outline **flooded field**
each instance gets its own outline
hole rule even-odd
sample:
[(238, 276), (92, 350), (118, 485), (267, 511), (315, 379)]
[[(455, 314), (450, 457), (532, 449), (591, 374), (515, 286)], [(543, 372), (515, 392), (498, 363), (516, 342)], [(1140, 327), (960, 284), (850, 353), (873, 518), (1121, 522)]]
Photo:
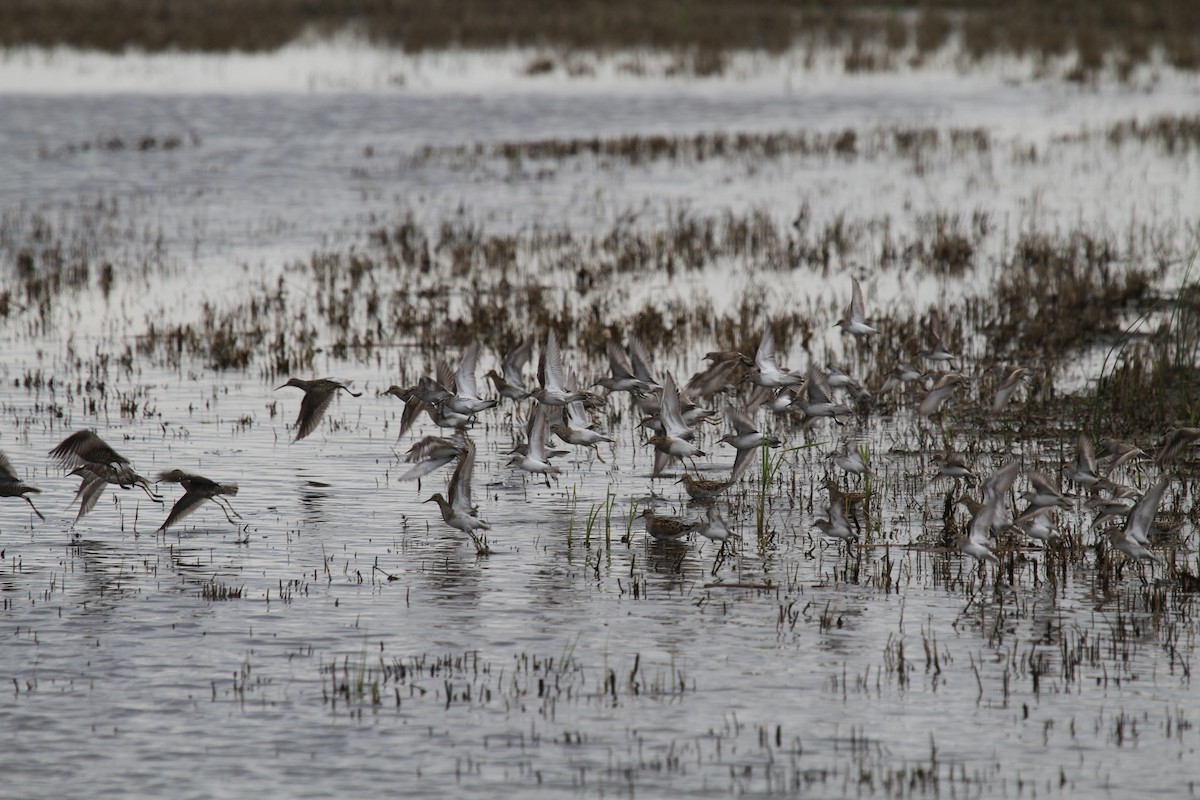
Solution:
[[(1199, 711), (1190, 681), (1197, 654), (1196, 450), (1164, 451), (1168, 430), (1196, 425), (1200, 320), (1200, 79), (1161, 63), (1082, 83), (1045, 75), (1045, 63), (1002, 57), (962, 71), (951, 59), (867, 74), (786, 53), (731, 56), (720, 76), (673, 75), (650, 54), (598, 56), (588, 70), (532, 69), (532, 51), (397, 53), (333, 41), (247, 56), (100, 55), (61, 50), (10, 50), (0, 67), (0, 449), (36, 495), (0, 498), (0, 733), (7, 797), (380, 794), (485, 798), (512, 791), (549, 796), (1194, 796)], [(414, 385), (478, 345), (479, 395), (498, 397), (484, 374), (525, 340), (534, 344), (524, 375), (531, 390), (550, 335), (561, 345), (566, 383), (599, 391), (589, 415), (611, 442), (564, 449), (550, 477), (508, 466), (537, 402), (502, 399), (469, 426), (481, 543), (445, 523), (430, 495), (449, 492), (456, 461), (411, 481), (406, 453), (422, 436), (451, 434), (423, 414), (405, 431), (405, 402), (385, 391)], [(754, 358), (769, 331), (778, 363), (813, 384), (829, 364), (849, 372), (870, 394), (835, 388), (839, 419), (774, 408), (752, 381), (763, 370), (728, 356), (729, 374), (692, 398), (712, 419), (695, 423), (696, 456), (660, 469), (632, 396), (592, 386), (609, 372), (608, 344), (644, 343), (655, 381), (683, 387), (727, 350)], [(999, 503), (1021, 512), (1035, 471), (1066, 492), (1051, 543), (997, 524), (994, 564), (960, 551), (981, 485), (938, 475), (955, 453), (982, 479), (1018, 465)], [(1141, 493), (1166, 479), (1146, 559), (1115, 547), (1093, 498), (1119, 493), (1072, 480), (1081, 433), (1095, 442), (1107, 480)], [(748, 466), (714, 503), (732, 536), (650, 537), (644, 511), (698, 523), (709, 519), (679, 480), (732, 476), (731, 408), (782, 444), (750, 452)], [(70, 433), (94, 429), (150, 486), (112, 486), (78, 519), (80, 479), (48, 455)], [(154, 478), (174, 468), (238, 486), (231, 519), (214, 501), (158, 531), (188, 487)], [(308, 436), (294, 441), (303, 392), (282, 386), (291, 378), (349, 381)], [(857, 279), (876, 335), (861, 339), (838, 330)], [(843, 506), (854, 539), (825, 536), (816, 522)], [(1106, 438), (1144, 448), (1148, 459), (1104, 460)], [(905, 361), (934, 373), (893, 390), (887, 376)], [(1022, 366), (1012, 400), (995, 407), (1006, 364)], [(872, 472), (849, 474), (834, 457), (858, 452)], [(947, 372), (945, 407), (924, 403)]]

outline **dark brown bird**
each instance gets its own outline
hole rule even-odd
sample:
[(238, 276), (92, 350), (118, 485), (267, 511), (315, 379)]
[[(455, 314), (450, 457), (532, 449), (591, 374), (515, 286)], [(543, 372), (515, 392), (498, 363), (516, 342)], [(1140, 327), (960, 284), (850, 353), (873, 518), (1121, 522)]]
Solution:
[(198, 475), (186, 472), (180, 469), (161, 472), (157, 477), (158, 482), (178, 483), (184, 487), (185, 493), (173, 506), (167, 518), (156, 532), (162, 532), (176, 522), (192, 512), (203, 502), (210, 499), (221, 508), (228, 520), (233, 524), (238, 525), (234, 517), (241, 517), (221, 495), (237, 495), (238, 485), (234, 483), (223, 484)]
[(318, 425), (338, 390), (344, 390), (353, 397), (361, 397), (361, 393), (352, 392), (346, 384), (328, 379), (305, 380), (292, 377), (287, 383), (277, 389), (292, 387), (300, 388), (305, 392), (295, 425), (297, 432), (293, 440), (295, 442), (308, 436)]
[(154, 493), (148, 481), (133, 470), (128, 460), (118, 453), (93, 431), (85, 430), (70, 435), (49, 452), (70, 474), (79, 476), (82, 481), (74, 499), (80, 501), (76, 522), (93, 508), (109, 483), (128, 489), (136, 485), (143, 489), (151, 500), (159, 503), (163, 502), (161, 496)]
[(10, 461), (4, 453), (0, 451), (0, 497), (19, 497), (25, 500), (31, 507), (38, 518), (44, 521), (45, 519), (27, 495), (29, 493), (40, 493), (41, 490), (25, 483), (18, 477)]

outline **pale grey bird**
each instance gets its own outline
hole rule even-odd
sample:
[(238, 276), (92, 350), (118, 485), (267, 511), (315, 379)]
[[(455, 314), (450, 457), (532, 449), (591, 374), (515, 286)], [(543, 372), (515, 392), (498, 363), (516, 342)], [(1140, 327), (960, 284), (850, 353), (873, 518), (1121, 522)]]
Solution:
[(590, 395), (586, 392), (566, 388), (560, 350), (554, 330), (548, 332), (546, 346), (541, 355), (538, 371), (541, 387), (531, 392), (531, 396), (541, 404), (556, 406), (564, 406), (568, 403), (587, 399)]
[(344, 383), (329, 379), (306, 380), (297, 378), (292, 378), (276, 389), (295, 387), (303, 390), (304, 394), (295, 425), (296, 433), (293, 443), (306, 437), (316, 429), (337, 392), (342, 389), (354, 397), (361, 397), (361, 393), (354, 392)]
[(478, 394), (476, 375), (476, 367), (479, 347), (477, 342), (473, 342), (464, 352), (454, 376), (454, 394), (442, 403), (443, 412), (452, 412), (463, 415), (472, 416), (497, 405), (498, 399), (481, 399)]
[(472, 501), (472, 487), (473, 473), (476, 457), (476, 447), (469, 437), (463, 437), (466, 447), (451, 478), (448, 489), (449, 501), (440, 493), (436, 493), (424, 502), (436, 502), (446, 524), (469, 535), (481, 555), (489, 552), (486, 543), (476, 531), (490, 529), (489, 525), (477, 516), (477, 510)]
[(526, 387), (523, 371), (525, 366), (531, 358), (533, 344), (532, 340), (527, 340), (502, 357), (502, 374), (498, 373), (493, 369), (488, 371), (485, 376), (492, 380), (498, 394), (510, 400), (519, 401), (529, 397), (529, 392)]
[(805, 378), (800, 374), (782, 369), (776, 359), (774, 339), (772, 331), (769, 325), (765, 329), (755, 357), (755, 364), (758, 371), (748, 375), (747, 380), (757, 385), (775, 389), (787, 386), (801, 384)]
[(865, 316), (865, 307), (862, 290), (858, 280), (852, 276), (852, 298), (846, 309), (844, 316), (834, 325), (841, 328), (843, 334), (848, 334), (861, 338), (876, 335), (880, 333)]
[(730, 480), (735, 483), (746, 470), (764, 445), (773, 449), (781, 446), (782, 442), (777, 436), (760, 433), (752, 420), (743, 413), (731, 407), (726, 410), (728, 419), (735, 432), (722, 437), (719, 441), (734, 447), (736, 454)]

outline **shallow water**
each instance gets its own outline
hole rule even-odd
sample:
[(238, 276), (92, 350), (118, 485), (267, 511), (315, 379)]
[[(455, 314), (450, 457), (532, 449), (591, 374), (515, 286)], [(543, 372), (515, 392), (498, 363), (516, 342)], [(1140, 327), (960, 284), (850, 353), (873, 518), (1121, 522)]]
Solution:
[[(482, 415), (475, 492), (494, 553), (481, 558), (422, 501), (449, 479), (445, 469), (415, 485), (394, 480), (414, 433), (396, 442), (400, 403), (375, 394), (395, 380), (398, 364), (420, 371), (402, 348), (383, 366), (319, 355), (315, 373), (354, 378), (363, 398), (341, 397), (311, 439), (288, 443), (300, 394), (250, 370), (219, 373), (187, 360), (177, 371), (140, 359), (124, 370), (115, 358), (151, 318), (195, 319), (201, 298), (220, 303), (320, 245), (348, 246), (376, 219), (469, 217), (497, 229), (603, 229), (629, 208), (649, 227), (678, 207), (791, 214), (808, 199), (817, 214), (894, 215), (901, 228), (946, 203), (966, 212), (985, 203), (1012, 232), (1031, 216), (1123, 228), (1136, 218), (1171, 226), (1197, 208), (1196, 158), (1130, 146), (1116, 159), (1101, 143), (1054, 144), (1056, 136), (1167, 108), (1194, 94), (1189, 85), (1142, 93), (938, 78), (842, 80), (807, 93), (735, 86), (527, 92), (519, 81), (503, 93), (25, 94), (4, 96), (0, 130), (0, 213), (19, 221), (34, 209), (68, 232), (107, 220), (90, 257), (117, 262), (116, 292), (108, 299), (90, 283), (38, 328), (25, 311), (0, 321), (0, 445), (23, 476), (41, 488), (42, 524), (17, 500), (1, 504), (0, 685), (12, 685), (0, 709), (7, 792), (20, 797), (167, 795), (192, 797), (397, 792), (420, 797), (493, 797), (501, 788), (559, 796), (788, 794), (851, 795), (1195, 794), (1194, 596), (1162, 583), (1165, 567), (1127, 568), (1107, 583), (1091, 554), (1049, 575), (1037, 549), (1022, 550), (999, 587), (956, 552), (936, 547), (945, 490), (921, 450), (939, 435), (907, 414), (788, 441), (822, 445), (789, 452), (771, 487), (765, 537), (756, 532), (757, 480), (748, 477), (725, 512), (742, 536), (726, 559), (712, 542), (656, 545), (629, 516), (648, 503), (693, 516), (673, 479), (650, 481), (651, 457), (625, 408), (599, 460), (573, 454), (552, 487), (504, 468), (513, 437), (508, 407)], [(423, 146), (630, 133), (861, 127), (891, 124), (983, 127), (1004, 142), (978, 162), (947, 159), (921, 171), (887, 159), (788, 158), (773, 166), (567, 163), (535, 177), (536, 166), (413, 160)], [(74, 481), (51, 468), (44, 454), (71, 430), (92, 426), (146, 476), (177, 466), (238, 484), (239, 530), (209, 504), (165, 535), (153, 534), (168, 510), (137, 492), (111, 490), (72, 531)], [(867, 441), (880, 474), (867, 545), (860, 550), (813, 539), (832, 439)], [(995, 469), (1008, 451), (1030, 463), (1058, 463), (1059, 442), (1032, 440), (981, 446), (979, 470)], [(97, 354), (108, 354), (109, 406), (93, 412), (76, 382)], [(780, 286), (774, 304), (845, 295), (837, 276)], [(720, 294), (756, 276), (690, 275), (684, 292)], [(901, 277), (897, 299), (936, 302), (946, 283)], [(718, 476), (733, 458), (709, 428), (700, 469)], [(179, 136), (177, 149), (140, 151), (129, 145), (144, 136)], [(1054, 155), (1025, 167), (1009, 153), (1034, 142)], [(19, 385), (35, 371), (60, 376), (55, 389)], [(1167, 502), (1187, 509), (1193, 487), (1176, 482)], [(122, 415), (113, 392), (140, 398), (138, 413)], [(204, 587), (242, 592), (234, 599), (207, 600)], [(1072, 513), (1063, 527), (1084, 530), (1090, 520)], [(4, 242), (8, 271), (20, 234)], [(118, 152), (95, 145), (115, 137), (127, 144)], [(697, 362), (678, 353), (681, 379)], [(97, 199), (120, 211), (95, 213)]]

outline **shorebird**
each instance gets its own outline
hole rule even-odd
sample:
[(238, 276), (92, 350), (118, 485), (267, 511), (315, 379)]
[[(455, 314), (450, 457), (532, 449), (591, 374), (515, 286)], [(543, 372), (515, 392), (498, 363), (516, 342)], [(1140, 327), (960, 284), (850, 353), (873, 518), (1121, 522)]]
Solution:
[(479, 347), (478, 343), (474, 342), (464, 351), (454, 377), (454, 394), (443, 401), (442, 407), (443, 413), (450, 412), (467, 416), (472, 416), (497, 405), (499, 400), (493, 399), (484, 400), (479, 397), (475, 373)]
[(881, 394), (921, 379), (926, 373), (907, 362), (903, 362), (887, 373), (885, 381), (880, 390)]
[(602, 442), (614, 442), (612, 438), (592, 429), (592, 423), (581, 401), (575, 401), (564, 407), (553, 407), (548, 418), (550, 432), (565, 442), (572, 445), (592, 448), (600, 462), (604, 462), (597, 445)]
[(1033, 539), (1048, 543), (1062, 539), (1061, 535), (1055, 528), (1051, 516), (1054, 510), (1053, 506), (1029, 507), (1013, 521), (1012, 526)]
[(781, 388), (785, 386), (798, 385), (804, 381), (803, 376), (793, 372), (783, 370), (776, 360), (774, 340), (771, 328), (767, 324), (762, 337), (755, 358), (755, 364), (758, 371), (747, 376), (747, 380), (757, 385), (773, 389)]
[(817, 418), (832, 418), (837, 424), (843, 424), (854, 416), (854, 409), (848, 405), (834, 402), (826, 374), (810, 364), (807, 373), (804, 389), (804, 397), (793, 403), (793, 408), (798, 403), (803, 402), (801, 409), (804, 416), (804, 427), (810, 427)]
[(1109, 461), (1108, 470), (1111, 471), (1133, 461), (1148, 461), (1152, 458), (1141, 448), (1129, 442), (1105, 438), (1100, 441), (1096, 454), (1098, 461)]
[(657, 541), (670, 542), (676, 541), (687, 534), (700, 528), (705, 523), (695, 522), (687, 522), (679, 518), (658, 516), (651, 508), (645, 508), (640, 516), (646, 520), (645, 525), (648, 534)]
[(977, 480), (977, 476), (972, 472), (967, 464), (964, 455), (953, 451), (944, 457), (937, 477), (948, 477), (954, 479), (957, 485), (959, 481), (973, 482)]
[(1153, 525), (1153, 521), (1165, 489), (1171, 480), (1168, 476), (1162, 475), (1152, 484), (1135, 504), (1128, 515), (1122, 533), (1125, 538), (1144, 547), (1149, 546), (1150, 542), (1149, 535)]
[(674, 458), (692, 458), (706, 454), (689, 441), (693, 433), (692, 429), (684, 423), (680, 409), (679, 398), (673, 379), (669, 373), (664, 377), (660, 418), (663, 428), (663, 433), (651, 437), (649, 441), (657, 451), (652, 477), (658, 477)]
[(449, 439), (437, 436), (426, 436), (412, 445), (405, 456), (405, 461), (413, 465), (396, 479), (401, 481), (418, 479), (461, 457), (466, 449), (465, 438), (461, 434)]
[(173, 506), (168, 516), (156, 532), (163, 532), (174, 523), (191, 513), (203, 502), (210, 499), (221, 508), (230, 523), (237, 525), (236, 517), (241, 517), (221, 495), (237, 495), (239, 486), (235, 483), (219, 483), (210, 479), (178, 469), (160, 472), (156, 482), (165, 482), (178, 483), (184, 487), (185, 493)]
[(1032, 488), (1022, 496), (1029, 504), (1031, 508), (1048, 508), (1053, 507), (1070, 508), (1072, 504), (1068, 498), (1064, 495), (1050, 478), (1040, 471), (1033, 470), (1026, 475)]
[(1144, 545), (1128, 537), (1127, 533), (1118, 526), (1113, 526), (1105, 531), (1106, 536), (1113, 547), (1135, 561), (1158, 561), (1157, 557)]
[(1011, 524), (1006, 520), (1005, 498), (1019, 471), (1019, 462), (1014, 460), (1006, 463), (991, 476), (983, 482), (982, 491), (983, 502), (978, 502), (965, 496), (958, 501), (971, 511), (972, 516), (965, 533), (955, 543), (962, 552), (973, 557), (980, 562), (989, 561), (999, 564), (999, 560), (992, 551), (991, 534)]
[(489, 550), (485, 541), (475, 532), (490, 529), (489, 525), (477, 516), (477, 510), (472, 502), (472, 487), (473, 473), (476, 457), (476, 448), (470, 438), (464, 436), (465, 449), (451, 478), (448, 489), (449, 501), (440, 493), (436, 493), (424, 502), (436, 502), (444, 521), (451, 527), (464, 532), (470, 536), (479, 554), (487, 554)]
[(952, 393), (965, 381), (965, 377), (959, 372), (949, 372), (941, 375), (919, 404), (917, 411), (919, 415), (928, 417), (940, 412)]
[(1077, 459), (1074, 466), (1068, 465), (1064, 467), (1064, 473), (1069, 480), (1092, 493), (1099, 491), (1109, 485), (1107, 481), (1101, 477), (1090, 439), (1086, 434), (1080, 433)]
[(840, 327), (843, 334), (849, 334), (861, 338), (879, 334), (878, 330), (872, 326), (865, 316), (865, 307), (861, 287), (857, 279), (852, 276), (853, 287), (851, 300), (842, 319), (835, 323), (835, 327)]
[(317, 427), (338, 390), (344, 390), (353, 397), (360, 397), (361, 393), (352, 392), (346, 384), (328, 379), (305, 380), (297, 378), (292, 378), (275, 390), (290, 387), (300, 388), (304, 393), (299, 413), (295, 422), (296, 434), (292, 442), (298, 441), (308, 436)]
[(40, 493), (41, 490), (25, 483), (19, 478), (11, 462), (4, 453), (0, 451), (0, 497), (19, 497), (27, 502), (40, 520), (45, 521), (44, 517), (27, 495), (31, 493)]
[(1003, 376), (996, 387), (992, 407), (992, 414), (1000, 414), (1009, 402), (1017, 390), (1024, 383), (1029, 370), (1019, 366), (1004, 366), (1000, 368), (1003, 372)]
[(587, 392), (566, 389), (560, 350), (554, 330), (548, 332), (546, 347), (541, 355), (538, 371), (541, 387), (531, 392), (531, 396), (541, 405), (564, 406), (568, 403), (587, 399), (589, 396)]
[(861, 477), (865, 475), (873, 476), (874, 472), (867, 463), (860, 449), (851, 449), (851, 444), (848, 440), (841, 450), (831, 453), (829, 457), (833, 460), (835, 465), (844, 471)]
[(1190, 427), (1170, 428), (1165, 435), (1163, 444), (1156, 453), (1155, 460), (1157, 464), (1161, 466), (1174, 461), (1185, 450), (1200, 440), (1200, 428)]
[(79, 508), (74, 522), (78, 522), (82, 517), (94, 508), (99, 498), (108, 484), (114, 484), (128, 490), (137, 484), (153, 502), (162, 503), (163, 498), (152, 490), (149, 481), (132, 470), (128, 464), (82, 464), (68, 473), (81, 478), (81, 484), (72, 501), (79, 500)]
[(502, 357), (502, 374), (498, 374), (494, 369), (488, 371), (485, 376), (492, 380), (498, 394), (510, 400), (519, 401), (529, 397), (529, 392), (526, 388), (523, 371), (531, 356), (533, 344), (531, 340), (527, 340)]
[(732, 478), (724, 481), (696, 478), (685, 472), (677, 482), (683, 483), (687, 494), (694, 500), (702, 502), (710, 502), (714, 500), (732, 486), (734, 482)]
[(851, 528), (847, 519), (844, 499), (835, 487), (830, 487), (830, 498), (826, 513), (826, 518), (817, 518), (813, 524), (823, 535), (847, 541), (855, 538), (855, 533)]
[(546, 476), (546, 484), (550, 485), (549, 476), (561, 474), (561, 470), (550, 463), (546, 450), (546, 408), (539, 404), (532, 410), (527, 429), (527, 444), (523, 452), (516, 452), (508, 464), (525, 471)]
[(716, 505), (714, 504), (708, 507), (706, 519), (704, 523), (696, 529), (698, 534), (712, 541), (724, 542), (729, 539), (732, 533), (727, 523), (721, 515)]
[(871, 399), (871, 393), (863, 386), (861, 382), (854, 378), (847, 372), (833, 364), (827, 364), (825, 370), (826, 382), (831, 389), (843, 389), (856, 401), (862, 401)]
[(75, 519), (75, 523), (92, 509), (109, 483), (114, 484), (126, 489), (138, 485), (153, 502), (162, 503), (162, 498), (154, 492), (146, 479), (135, 472), (126, 458), (118, 453), (93, 431), (85, 430), (71, 434), (49, 452), (69, 474), (81, 477), (81, 484), (72, 502), (79, 501), (79, 509)]
[[(593, 385), (603, 387), (611, 392), (617, 392), (622, 391), (637, 395), (643, 395), (659, 387), (652, 379), (648, 381), (641, 378), (635, 373), (635, 368), (630, 356), (623, 348), (612, 339), (607, 339), (606, 344), (606, 350), (610, 365), (610, 376), (598, 379)], [(631, 336), (631, 347), (635, 342), (640, 350), (640, 342)]]
[(752, 420), (743, 413), (730, 406), (727, 410), (727, 417), (735, 432), (722, 437), (719, 441), (735, 448), (736, 453), (730, 481), (735, 483), (750, 465), (751, 461), (764, 445), (773, 449), (781, 446), (782, 442), (777, 436), (760, 433)]

